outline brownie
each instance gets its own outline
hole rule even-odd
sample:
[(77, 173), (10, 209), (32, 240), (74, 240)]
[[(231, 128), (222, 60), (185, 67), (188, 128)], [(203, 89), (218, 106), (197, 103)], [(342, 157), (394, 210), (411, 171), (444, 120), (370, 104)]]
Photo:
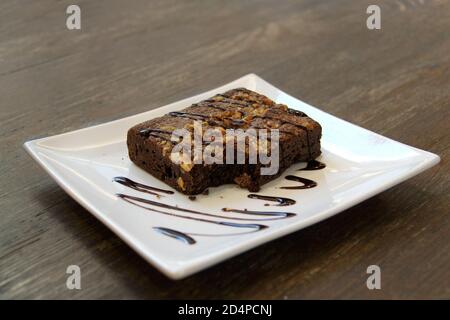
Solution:
[[(236, 88), (190, 106), (180, 111), (169, 113), (165, 115), (139, 124), (129, 129), (127, 136), (127, 143), (130, 158), (136, 165), (172, 187), (185, 194), (192, 195), (201, 193), (207, 188), (230, 183), (234, 183), (253, 192), (257, 192), (262, 185), (280, 176), (284, 170), (296, 162), (313, 160), (320, 155), (321, 125), (302, 112), (291, 109), (285, 105), (276, 103), (265, 96), (244, 88)], [(279, 150), (279, 167), (274, 174), (264, 175), (262, 169), (269, 165), (260, 162), (252, 163), (248, 161), (237, 163), (237, 152), (243, 152), (247, 161), (251, 146), (250, 141), (246, 141), (244, 149), (239, 150), (236, 140), (232, 142), (236, 148), (234, 155), (234, 161), (231, 165), (224, 162), (228, 159), (224, 148), (223, 155), (224, 163), (207, 164), (203, 163), (177, 163), (173, 161), (177, 154), (172, 152), (179, 141), (173, 141), (172, 133), (178, 129), (185, 129), (194, 136), (194, 121), (201, 121), (203, 130), (212, 129), (224, 132), (228, 129), (257, 130), (265, 129), (269, 130), (278, 129), (280, 140), (273, 142), (269, 139), (267, 146), (269, 150), (273, 143)], [(201, 150), (207, 148), (210, 141), (202, 141)], [(255, 148), (261, 145), (258, 141)]]

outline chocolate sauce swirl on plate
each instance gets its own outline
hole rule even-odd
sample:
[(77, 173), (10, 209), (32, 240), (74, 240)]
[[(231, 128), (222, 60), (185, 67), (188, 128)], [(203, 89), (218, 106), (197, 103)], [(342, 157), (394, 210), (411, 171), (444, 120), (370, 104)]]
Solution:
[[(199, 218), (190, 216), (186, 216), (170, 212), (164, 211), (150, 207), (145, 206), (142, 204), (148, 204), (153, 205), (164, 208), (173, 209), (185, 212), (197, 213), (203, 215), (217, 217), (221, 217), (217, 215), (207, 214), (201, 213), (196, 211), (187, 209), (179, 208), (142, 198), (124, 194), (117, 194), (117, 196), (127, 202), (147, 210), (171, 216), (178, 217), (184, 219), (193, 220), (208, 223), (231, 227), (240, 228), (247, 228), (254, 229), (254, 231), (258, 231), (267, 228), (267, 226), (259, 224), (247, 223), (238, 223), (226, 221), (221, 221), (211, 220), (203, 218)], [(244, 220), (251, 220), (249, 219), (238, 219), (229, 217), (225, 217), (229, 219)]]
[(192, 236), (205, 237), (219, 237), (234, 236), (248, 234), (256, 231), (241, 232), (237, 233), (228, 233), (212, 234), (185, 232), (168, 228), (162, 227), (153, 227), (153, 229), (162, 234), (173, 238), (180, 241), (185, 244), (192, 245), (196, 243), (196, 240)]
[(275, 202), (279, 203), (278, 204), (274, 206), (287, 206), (295, 204), (296, 202), (295, 200), (288, 198), (276, 196), (270, 196), (254, 194), (250, 194), (249, 193), (248, 198)]
[(315, 181), (301, 177), (296, 176), (292, 175), (289, 175), (284, 178), (287, 180), (294, 181), (302, 183), (302, 185), (298, 186), (284, 186), (279, 188), (282, 189), (292, 189), (290, 190), (299, 189), (307, 189), (312, 188), (317, 186), (317, 184)]
[[(286, 217), (288, 216), (287, 212), (284, 217), (277, 212), (272, 213), (265, 211), (258, 214), (258, 211), (251, 211), (232, 209), (227, 209), (222, 211), (234, 212), (239, 213), (245, 215), (249, 215), (253, 216), (257, 215), (266, 216), (270, 216), (273, 218), (248, 218), (232, 217), (224, 215), (214, 214), (203, 212), (171, 205), (148, 199), (141, 198), (123, 194), (120, 193), (116, 195), (124, 200), (129, 199), (162, 208), (167, 209), (188, 213), (210, 217), (216, 218), (220, 218), (232, 220), (251, 221), (266, 221), (275, 220)], [(149, 186), (139, 183), (137, 183), (130, 179), (122, 177), (117, 177), (112, 180), (119, 183), (120, 183), (135, 190), (155, 195), (159, 195), (152, 191), (158, 191), (168, 193), (173, 193), (173, 191), (161, 189)]]
[(289, 218), (295, 216), (297, 215), (294, 213), (286, 212), (266, 211), (251, 211), (246, 209), (242, 210), (229, 208), (222, 208), (222, 211), (246, 214), (255, 215), (274, 216), (285, 218)]
[(302, 170), (306, 171), (319, 170), (323, 169), (327, 166), (325, 164), (317, 160), (311, 160), (307, 162), (307, 166), (301, 169), (299, 169), (299, 171)]
[[(235, 228), (244, 228), (251, 229), (250, 231), (235, 233), (208, 234), (200, 233), (183, 232), (169, 228), (163, 227), (152, 227), (156, 232), (175, 239), (189, 245), (193, 245), (197, 242), (192, 236), (216, 237), (241, 235), (256, 232), (268, 228), (268, 226), (255, 223), (238, 223), (230, 221), (218, 221), (205, 218), (195, 217), (164, 211), (156, 208), (144, 206), (144, 204), (166, 209), (193, 214), (206, 217), (221, 218), (229, 220), (254, 221), (265, 221), (285, 219), (295, 216), (295, 213), (279, 211), (253, 211), (245, 209), (222, 208), (222, 212), (231, 212), (245, 215), (269, 217), (270, 218), (243, 218), (207, 213), (190, 209), (182, 208), (147, 199), (119, 193), (118, 197), (129, 203), (149, 211), (176, 217)], [(119, 176), (112, 179), (113, 181), (140, 192), (154, 195), (160, 197), (159, 193), (170, 194), (174, 194), (172, 190), (167, 190), (150, 186), (137, 182), (125, 177)], [(297, 203), (293, 199), (282, 197), (253, 194), (249, 194), (248, 198), (268, 201), (277, 202), (276, 206), (288, 206)], [(279, 187), (282, 189), (305, 189), (315, 187), (317, 183), (308, 179), (292, 175), (287, 175), (285, 179), (302, 183), (300, 186), (293, 186)], [(301, 170), (319, 170), (325, 168), (325, 164), (316, 160), (308, 161), (307, 166)], [(154, 132), (166, 134), (171, 133), (167, 131), (163, 132)], [(143, 132), (144, 135), (153, 133)]]
[(153, 229), (162, 234), (176, 239), (186, 244), (191, 245), (195, 244), (196, 240), (187, 234), (173, 229), (162, 227), (153, 227)]
[(143, 184), (122, 176), (118, 176), (113, 178), (113, 181), (135, 190), (154, 195), (160, 195), (155, 192), (161, 192), (167, 194), (174, 194), (174, 191), (161, 189)]

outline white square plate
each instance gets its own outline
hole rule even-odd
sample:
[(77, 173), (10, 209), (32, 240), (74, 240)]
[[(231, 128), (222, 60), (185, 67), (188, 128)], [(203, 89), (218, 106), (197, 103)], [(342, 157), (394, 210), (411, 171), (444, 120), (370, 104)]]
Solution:
[[(249, 74), (219, 88), (140, 114), (103, 124), (51, 137), (25, 142), (25, 149), (55, 180), (64, 190), (126, 242), (143, 257), (171, 279), (180, 279), (261, 244), (316, 223), (344, 210), (413, 176), (438, 163), (440, 159), (437, 155), (397, 142), (337, 118), (290, 96), (253, 74)], [(237, 87), (245, 87), (267, 96), (275, 101), (304, 112), (321, 124), (323, 128), (321, 161), (327, 164), (325, 169), (316, 171), (296, 171), (306, 165), (300, 163), (292, 166), (279, 178), (263, 186), (259, 194), (282, 196), (295, 199), (297, 204), (286, 207), (264, 206), (268, 202), (247, 198), (248, 192), (233, 185), (227, 185), (211, 189), (209, 195), (201, 195), (194, 201), (179, 193), (162, 197), (156, 201), (210, 213), (247, 219), (248, 215), (221, 212), (222, 208), (231, 206), (238, 209), (288, 211), (297, 215), (286, 219), (257, 222), (270, 227), (259, 231), (238, 235), (212, 237), (192, 235), (196, 245), (190, 245), (156, 231), (153, 227), (164, 227), (190, 233), (223, 234), (246, 232), (235, 228), (176, 217), (150, 211), (131, 204), (117, 197), (118, 192), (155, 200), (154, 196), (133, 190), (112, 181), (115, 176), (123, 176), (145, 184), (166, 189), (170, 188), (134, 165), (128, 158), (126, 142), (126, 131), (135, 124), (185, 107), (216, 94)], [(293, 184), (283, 178), (289, 174), (295, 174), (318, 182), (318, 187), (304, 190), (285, 190), (278, 187)], [(228, 219), (229, 222), (250, 223), (256, 222)], [(176, 212), (184, 216), (199, 217), (195, 214)], [(211, 220), (224, 221), (222, 218), (207, 217)]]

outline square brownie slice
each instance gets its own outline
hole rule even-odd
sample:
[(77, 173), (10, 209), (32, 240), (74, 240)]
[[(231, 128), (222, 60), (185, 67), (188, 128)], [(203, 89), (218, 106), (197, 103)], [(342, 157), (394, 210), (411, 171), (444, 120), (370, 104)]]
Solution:
[[(130, 158), (136, 165), (172, 187), (185, 194), (192, 195), (201, 193), (207, 188), (230, 183), (234, 183), (253, 192), (259, 191), (261, 185), (278, 177), (287, 168), (296, 162), (313, 160), (321, 154), (320, 144), (321, 132), (321, 126), (315, 121), (302, 112), (291, 109), (285, 105), (276, 103), (265, 96), (244, 88), (236, 88), (190, 106), (180, 111), (172, 112), (165, 115), (139, 124), (129, 129), (127, 136), (127, 143)], [(212, 129), (224, 132), (228, 129), (257, 130), (266, 129), (270, 132), (276, 129), (279, 134), (279, 139), (275, 142), (279, 152), (278, 167), (274, 174), (266, 175), (261, 174), (261, 169), (267, 167), (258, 160), (256, 163), (238, 163), (235, 152), (233, 164), (226, 164), (227, 157), (224, 147), (223, 163), (175, 163), (173, 151), (178, 142), (173, 139), (174, 130), (185, 129), (195, 135), (194, 121), (201, 122), (204, 129)], [(248, 156), (250, 145), (250, 139), (243, 151)], [(208, 147), (208, 141), (201, 146), (202, 150)]]

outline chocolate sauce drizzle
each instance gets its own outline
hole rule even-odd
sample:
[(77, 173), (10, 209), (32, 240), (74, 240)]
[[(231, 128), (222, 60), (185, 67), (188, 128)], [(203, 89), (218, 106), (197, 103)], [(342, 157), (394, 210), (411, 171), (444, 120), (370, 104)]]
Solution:
[(323, 169), (327, 166), (325, 164), (319, 161), (315, 160), (312, 160), (308, 161), (307, 165), (305, 168), (299, 169), (299, 171), (302, 170), (306, 171), (319, 170)]
[[(247, 223), (238, 223), (226, 221), (218, 221), (181, 215), (145, 206), (141, 203), (153, 205), (164, 208), (179, 210), (179, 211), (195, 213), (200, 215), (221, 217), (217, 215), (207, 214), (187, 209), (179, 208), (146, 199), (129, 195), (118, 193), (117, 196), (127, 202), (147, 210), (167, 215), (181, 218), (191, 220), (231, 227), (240, 228), (247, 228), (254, 229), (254, 231), (258, 231), (263, 229), (268, 228), (268, 226), (259, 224)], [(224, 217), (228, 219), (245, 220), (256, 220), (254, 219), (239, 219), (228, 217)], [(260, 221), (264, 219), (258, 220)]]
[(218, 237), (231, 236), (242, 235), (252, 233), (256, 231), (241, 232), (237, 233), (230, 233), (212, 234), (198, 233), (184, 232), (168, 228), (162, 227), (153, 227), (156, 231), (162, 234), (176, 239), (186, 244), (187, 244), (191, 245), (196, 243), (196, 240), (191, 236), (208, 237)]
[(222, 208), (222, 211), (229, 212), (239, 213), (246, 214), (256, 215), (275, 216), (285, 218), (289, 218), (295, 216), (297, 215), (295, 213), (285, 212), (264, 211), (252, 211), (244, 209), (244, 210), (235, 209), (227, 208)]
[[(228, 117), (223, 118), (222, 120), (216, 119), (212, 116), (193, 112), (174, 111), (166, 114), (173, 117), (181, 117), (196, 120), (206, 121), (211, 125), (219, 125), (225, 127), (224, 121), (228, 121), (229, 124), (234, 127), (242, 127), (246, 122), (241, 119), (235, 119)], [(232, 98), (223, 94), (219, 94), (215, 96), (221, 96), (222, 100), (209, 99), (193, 105), (194, 106), (202, 106), (206, 102), (206, 106), (217, 109), (225, 112), (227, 109), (217, 104), (222, 103), (233, 106), (245, 107), (249, 105), (243, 101)], [(280, 125), (289, 124), (297, 127), (305, 132), (309, 158), (312, 158), (309, 134), (309, 130), (304, 126), (288, 121), (273, 116), (261, 115), (254, 115), (253, 118), (269, 119), (279, 121)], [(140, 131), (140, 134), (146, 137), (152, 136), (158, 138), (168, 141), (173, 144), (177, 143), (170, 139), (171, 132), (165, 130), (148, 128)], [(307, 115), (300, 111), (288, 108), (287, 113), (301, 117), (307, 117)], [(258, 100), (254, 102), (264, 106), (270, 106), (261, 101)], [(292, 134), (294, 133), (284, 130), (279, 130), (286, 134)], [(244, 88), (237, 90), (247, 92)], [(246, 114), (246, 112), (240, 110), (241, 113)], [(259, 130), (264, 128), (255, 128)], [(164, 136), (169, 134), (169, 137)]]
[(162, 234), (176, 239), (186, 244), (191, 245), (195, 244), (196, 240), (187, 234), (173, 229), (162, 227), (153, 227), (153, 229)]
[(171, 135), (173, 133), (170, 131), (161, 129), (151, 128), (146, 128), (139, 131), (139, 134), (143, 136), (147, 136), (152, 133), (158, 133)]
[(280, 189), (289, 189), (293, 190), (298, 189), (307, 189), (312, 188), (317, 186), (317, 184), (315, 181), (301, 177), (296, 176), (292, 175), (289, 175), (284, 178), (287, 180), (294, 181), (302, 183), (302, 185), (298, 186), (290, 186), (280, 187)]
[(249, 193), (248, 198), (262, 200), (276, 202), (278, 202), (278, 204), (274, 206), (287, 206), (295, 204), (296, 202), (295, 200), (288, 198), (281, 197), (275, 196), (269, 196), (254, 194), (250, 194)]
[(142, 136), (147, 138), (151, 136), (154, 137), (159, 138), (163, 140), (167, 141), (173, 144), (176, 144), (177, 142), (171, 140), (172, 132), (170, 131), (160, 129), (146, 128), (141, 130), (140, 129), (139, 134)]
[(132, 189), (146, 193), (159, 196), (160, 195), (155, 192), (161, 192), (167, 194), (174, 194), (174, 191), (161, 189), (136, 182), (128, 178), (122, 176), (118, 176), (113, 178), (113, 181), (121, 184)]
[[(280, 216), (278, 212), (272, 213), (273, 218), (245, 218), (233, 217), (222, 215), (207, 213), (203, 212), (179, 207), (147, 199), (136, 197), (129, 195), (121, 194), (117, 194), (118, 197), (124, 198), (124, 200), (129, 199), (166, 209), (189, 213), (216, 218), (221, 218), (226, 219), (246, 221), (268, 221), (280, 219)], [(152, 187), (137, 183), (125, 177), (126, 184), (122, 182), (124, 181), (123, 177), (117, 177), (113, 179), (113, 180), (135, 190), (156, 195), (158, 194), (148, 190), (157, 190), (168, 193), (173, 193), (173, 191), (165, 190)], [(241, 210), (241, 212), (235, 211), (231, 211), (235, 209), (228, 209), (222, 211), (237, 212), (246, 215), (258, 215), (257, 211), (251, 211)], [(268, 212), (263, 212), (259, 215), (264, 216), (269, 216)], [(136, 188), (136, 184), (140, 186)]]
[(290, 114), (295, 115), (299, 117), (307, 117), (307, 114), (301, 111), (300, 111), (293, 109), (288, 108), (288, 111), (286, 111)]
[[(182, 117), (191, 119), (196, 120), (208, 121), (209, 124), (216, 125), (223, 125), (223, 121), (218, 120), (214, 119), (214, 117), (202, 114), (187, 112), (176, 111), (167, 113), (169, 116), (178, 117)], [(295, 126), (300, 129), (304, 131), (306, 134), (307, 145), (309, 158), (312, 158), (311, 148), (310, 145), (309, 130), (304, 126), (288, 121), (273, 116), (261, 115), (254, 115), (253, 118), (269, 119), (279, 121), (280, 125), (289, 124)], [(223, 118), (230, 121), (231, 125), (239, 127), (245, 124), (245, 120), (229, 118)], [(288, 109), (288, 113), (301, 117), (306, 117), (306, 113), (292, 109)], [(219, 107), (215, 104), (207, 104), (208, 107), (212, 107), (214, 108)], [(222, 102), (209, 99), (205, 101), (212, 102)], [(247, 106), (244, 102), (244, 104), (239, 103), (239, 106)], [(219, 108), (217, 109), (227, 110), (223, 108)], [(291, 133), (285, 131), (283, 133)], [(229, 99), (228, 97), (225, 99)]]
[[(254, 211), (229, 208), (221, 208), (225, 212), (232, 212), (252, 216), (261, 216), (266, 218), (248, 218), (232, 217), (223, 215), (207, 213), (162, 203), (155, 201), (125, 194), (119, 193), (117, 196), (127, 202), (144, 209), (154, 212), (171, 216), (229, 227), (238, 228), (247, 228), (251, 231), (236, 233), (214, 234), (192, 233), (187, 233), (164, 227), (154, 227), (155, 231), (183, 242), (183, 243), (191, 245), (197, 242), (192, 236), (206, 236), (210, 237), (233, 236), (246, 234), (256, 232), (268, 228), (268, 226), (255, 223), (240, 223), (229, 221), (223, 221), (211, 220), (203, 217), (209, 217), (243, 221), (270, 221), (283, 219), (292, 217), (296, 215), (295, 213), (276, 211)], [(135, 190), (149, 194), (159, 196), (158, 192), (173, 194), (174, 192), (170, 190), (166, 190), (146, 185), (132, 180), (128, 178), (119, 176), (114, 178), (113, 181)], [(203, 216), (202, 218), (198, 217), (186, 216), (179, 214), (160, 210), (159, 208), (194, 214), (199, 216)], [(278, 197), (276, 201), (280, 203), (279, 205), (286, 205), (296, 203), (291, 199)], [(262, 196), (265, 200), (269, 200), (274, 197)], [(144, 206), (144, 204), (154, 206), (158, 208)]]
[(167, 114), (170, 116), (187, 118), (195, 120), (206, 120), (210, 118), (211, 117), (202, 114), (196, 113), (186, 112), (178, 111), (174, 111)]
[[(224, 121), (218, 120), (219, 119), (214, 119), (214, 117), (197, 113), (194, 113), (177, 111), (175, 112), (169, 112), (168, 115), (175, 117), (180, 117), (187, 118), (195, 120), (199, 120), (206, 121), (211, 125), (217, 125), (224, 126)], [(241, 119), (235, 119), (228, 117), (224, 117), (223, 120), (227, 120), (231, 123), (230, 124), (237, 127), (241, 126), (245, 124), (245, 121)]]

